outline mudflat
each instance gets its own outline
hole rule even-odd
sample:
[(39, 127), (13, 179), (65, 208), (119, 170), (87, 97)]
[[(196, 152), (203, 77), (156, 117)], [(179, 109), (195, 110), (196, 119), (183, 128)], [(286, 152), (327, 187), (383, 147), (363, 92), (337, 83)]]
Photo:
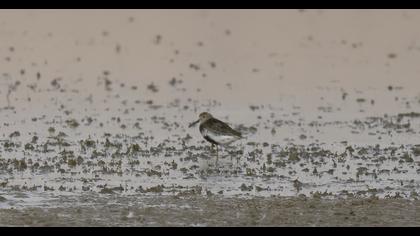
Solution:
[[(418, 226), (418, 205), (420, 190), (420, 86), (419, 74), (420, 48), (420, 10), (0, 10), (0, 224), (4, 226), (65, 226), (237, 226)], [(244, 138), (219, 149), (219, 164), (215, 165), (216, 154), (202, 137), (197, 127), (187, 127), (202, 112), (208, 112), (243, 134)]]
[(363, 199), (322, 199), (299, 197), (274, 197), (264, 198), (258, 197), (250, 199), (192, 196), (185, 197), (165, 196), (143, 197), (97, 197), (84, 200), (84, 204), (91, 200), (88, 205), (68, 204), (65, 199), (61, 199), (66, 206), (41, 207), (29, 207), (17, 209), (0, 209), (0, 225), (15, 226), (420, 226), (419, 220), (420, 200), (392, 199), (379, 199), (375, 198)]

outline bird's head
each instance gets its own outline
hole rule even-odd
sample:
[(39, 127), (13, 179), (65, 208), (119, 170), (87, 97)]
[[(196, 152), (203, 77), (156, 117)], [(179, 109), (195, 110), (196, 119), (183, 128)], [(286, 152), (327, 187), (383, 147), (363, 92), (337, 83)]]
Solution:
[(203, 112), (199, 114), (199, 119), (193, 122), (188, 126), (191, 127), (197, 124), (198, 122), (203, 123), (207, 121), (209, 119), (213, 117), (210, 113), (206, 112)]

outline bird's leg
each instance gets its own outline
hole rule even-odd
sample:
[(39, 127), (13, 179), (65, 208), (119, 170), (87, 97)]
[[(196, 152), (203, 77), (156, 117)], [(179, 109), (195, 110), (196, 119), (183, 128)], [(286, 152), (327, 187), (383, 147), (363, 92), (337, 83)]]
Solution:
[(238, 165), (239, 163), (239, 159), (244, 151), (244, 149), (242, 146), (241, 151), (241, 155), (237, 155), (236, 160)]
[(218, 147), (216, 144), (216, 165), (217, 167), (218, 159)]
[[(214, 152), (214, 147), (216, 146), (216, 151), (217, 149), (217, 145), (213, 144), (212, 142), (211, 147), (213, 154)], [(216, 167), (217, 165), (217, 157), (216, 159)], [(217, 150), (216, 152), (216, 158), (217, 156)]]

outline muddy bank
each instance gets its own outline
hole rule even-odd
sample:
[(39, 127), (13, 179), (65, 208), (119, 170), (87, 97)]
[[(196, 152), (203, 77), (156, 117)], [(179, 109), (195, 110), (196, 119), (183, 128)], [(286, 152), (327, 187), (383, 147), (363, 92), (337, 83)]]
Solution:
[[(409, 226), (418, 225), (417, 212), (420, 190), (420, 82), (418, 75), (420, 56), (420, 10), (99, 10), (0, 10), (0, 67), (0, 225), (9, 226), (237, 226), (241, 225), (264, 226)], [(188, 128), (189, 123), (205, 110), (244, 134), (245, 138), (220, 149), (219, 165), (215, 166), (215, 154), (196, 128)]]
[(186, 197), (165, 196), (145, 197), (89, 197), (85, 196), (80, 199), (85, 204), (67, 204), (71, 199), (60, 199), (63, 203), (64, 207), (31, 207), (19, 209), (0, 209), (0, 225), (15, 226), (420, 226), (420, 201), (416, 200), (394, 199), (333, 199), (335, 200), (298, 197), (286, 198), (282, 197), (245, 199), (237, 198), (228, 198), (192, 196)]

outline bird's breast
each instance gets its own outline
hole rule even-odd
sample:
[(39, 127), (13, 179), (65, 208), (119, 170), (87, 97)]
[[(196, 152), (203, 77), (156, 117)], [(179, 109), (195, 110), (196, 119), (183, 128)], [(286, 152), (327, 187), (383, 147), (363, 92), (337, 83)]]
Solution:
[(212, 132), (211, 130), (201, 127), (200, 128), (200, 132), (205, 139), (210, 139), (215, 142), (219, 144), (228, 144), (238, 139), (238, 137), (229, 135)]

